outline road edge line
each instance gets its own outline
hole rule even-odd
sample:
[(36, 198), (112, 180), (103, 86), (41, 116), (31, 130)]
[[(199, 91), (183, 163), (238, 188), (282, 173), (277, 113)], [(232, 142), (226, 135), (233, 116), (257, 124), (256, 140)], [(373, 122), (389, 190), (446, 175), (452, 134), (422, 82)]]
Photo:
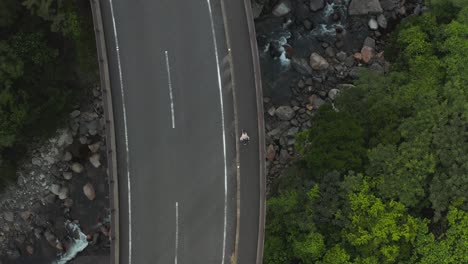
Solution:
[(263, 96), (259, 58), (254, 19), (250, 0), (244, 0), (244, 4), (245, 8), (250, 39), (255, 80), (255, 84), (257, 99), (257, 116), (258, 120), (259, 142), (260, 184), (260, 194), (259, 217), (259, 230), (257, 246), (257, 264), (263, 264), (264, 237), (265, 217), (266, 202), (265, 200), (266, 188), (266, 177), (265, 173), (266, 169), (265, 158), (265, 134), (264, 125), (263, 102)]
[(110, 263), (115, 264), (119, 264), (120, 245), (119, 234), (119, 205), (117, 164), (114, 119), (111, 88), (107, 53), (100, 2), (99, 0), (90, 0), (94, 25), (95, 36), (99, 67), (102, 96), (104, 113), (106, 124), (106, 132), (107, 160), (108, 165), (107, 169), (110, 193), (109, 197), (111, 208), (111, 246)]

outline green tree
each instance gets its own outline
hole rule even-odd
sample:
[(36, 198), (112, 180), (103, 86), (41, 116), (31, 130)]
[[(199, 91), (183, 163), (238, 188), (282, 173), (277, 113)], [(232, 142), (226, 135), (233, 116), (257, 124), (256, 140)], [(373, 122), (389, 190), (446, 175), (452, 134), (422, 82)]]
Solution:
[(359, 192), (353, 192), (349, 194), (349, 198), (352, 212), (346, 216), (352, 221), (347, 227), (343, 229), (343, 238), (346, 243), (353, 247), (353, 251), (355, 255), (354, 260), (357, 263), (396, 263), (401, 260), (409, 259), (412, 245), (421, 226), (425, 226), (425, 223), (407, 214), (405, 206), (401, 203), (394, 201), (384, 202), (370, 192), (370, 187), (365, 179)]
[(302, 132), (298, 135), (296, 147), (308, 166), (312, 169), (312, 174), (318, 176), (328, 171), (349, 169), (358, 171), (362, 169), (365, 159), (364, 137), (362, 129), (353, 117), (347, 114), (339, 112), (335, 112), (330, 106), (323, 106), (316, 115), (314, 127), (307, 131)]
[(417, 243), (413, 257), (412, 256), (413, 263), (428, 264), (436, 263), (445, 264), (449, 264), (468, 263), (468, 213), (455, 207), (451, 207), (447, 216), (449, 229), (442, 237), (436, 239), (432, 233), (423, 233), (418, 236)]

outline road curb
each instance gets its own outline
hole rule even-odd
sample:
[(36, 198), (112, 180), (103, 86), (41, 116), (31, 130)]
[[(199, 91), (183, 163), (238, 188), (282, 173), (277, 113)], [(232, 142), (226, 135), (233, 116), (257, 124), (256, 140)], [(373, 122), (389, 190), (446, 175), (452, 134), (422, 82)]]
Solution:
[(111, 233), (111, 246), (110, 263), (115, 264), (119, 264), (119, 205), (117, 164), (114, 119), (111, 88), (106, 44), (103, 27), (101, 8), (99, 0), (90, 0), (92, 12), (96, 43), (100, 74), (101, 88), (103, 96), (104, 114), (106, 122), (106, 141), (108, 158), (107, 159), (108, 166), (107, 170), (109, 182), (109, 189), (110, 193), (109, 197), (111, 209)]
[(260, 194), (259, 217), (259, 229), (257, 247), (257, 257), (256, 264), (263, 264), (264, 236), (265, 218), (266, 200), (265, 202), (266, 184), (266, 176), (265, 151), (266, 153), (265, 144), (264, 115), (263, 112), (263, 96), (259, 58), (255, 27), (251, 4), (251, 0), (244, 0), (244, 5), (246, 10), (246, 14), (250, 39), (255, 81), (257, 105), (257, 111), (259, 138), (258, 140), (259, 144), (260, 184)]

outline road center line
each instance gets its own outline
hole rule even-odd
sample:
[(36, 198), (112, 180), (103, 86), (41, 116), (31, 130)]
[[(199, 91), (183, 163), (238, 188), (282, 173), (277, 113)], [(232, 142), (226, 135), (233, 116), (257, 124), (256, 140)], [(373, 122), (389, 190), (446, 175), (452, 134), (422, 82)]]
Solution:
[(222, 88), (222, 82), (219, 61), (218, 49), (216, 39), (214, 24), (211, 6), (210, 0), (207, 0), (208, 7), (213, 41), (216, 61), (217, 74), (218, 78), (218, 85), (220, 98), (220, 102), (222, 123), (222, 130), (223, 146), (224, 168), (224, 185), (225, 189), (224, 200), (224, 225), (223, 240), (222, 259), (221, 264), (224, 264), (225, 260), (226, 241), (227, 223), (227, 171), (226, 144), (225, 127), (224, 112), (224, 108)]
[(179, 219), (178, 202), (175, 203), (176, 213), (176, 227), (175, 244), (175, 258), (174, 263), (177, 264), (178, 253), (178, 249), (179, 231)]
[(167, 49), (165, 52), (165, 54), (166, 64), (168, 80), (169, 94), (170, 98), (170, 102), (172, 121), (172, 128), (175, 128), (175, 123), (174, 110), (173, 97), (172, 88), (172, 84), (170, 68), (168, 53)]
[(119, 75), (120, 86), (122, 101), (123, 112), (124, 130), (125, 141), (126, 153), (127, 176), (128, 198), (128, 219), (129, 225), (128, 224), (129, 235), (128, 240), (129, 250), (129, 255), (128, 264), (132, 264), (132, 227), (131, 194), (131, 189), (129, 161), (129, 147), (128, 138), (127, 119), (125, 99), (123, 83), (123, 78), (120, 55), (119, 44), (117, 33), (114, 11), (112, 0), (109, 1), (111, 12), (113, 28), (113, 34), (114, 32), (116, 50)]

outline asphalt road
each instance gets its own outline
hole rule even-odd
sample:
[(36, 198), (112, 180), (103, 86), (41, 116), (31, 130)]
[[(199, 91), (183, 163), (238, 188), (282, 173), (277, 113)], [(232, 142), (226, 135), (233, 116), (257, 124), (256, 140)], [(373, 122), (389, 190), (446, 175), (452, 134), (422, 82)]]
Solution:
[[(237, 175), (240, 171), (240, 227), (238, 263), (255, 264), (257, 244), (259, 213), (259, 166), (257, 108), (251, 54), (244, 7), (242, 1), (230, 1), (223, 18), (220, 0), (175, 0), (141, 1), (110, 0), (101, 2), (109, 63), (115, 120), (119, 182), (120, 218), (120, 263), (188, 263), (192, 264), (229, 263), (235, 248), (237, 202)], [(240, 167), (238, 171), (236, 160), (236, 141), (240, 128), (248, 129), (252, 143), (247, 147), (240, 147)]]

